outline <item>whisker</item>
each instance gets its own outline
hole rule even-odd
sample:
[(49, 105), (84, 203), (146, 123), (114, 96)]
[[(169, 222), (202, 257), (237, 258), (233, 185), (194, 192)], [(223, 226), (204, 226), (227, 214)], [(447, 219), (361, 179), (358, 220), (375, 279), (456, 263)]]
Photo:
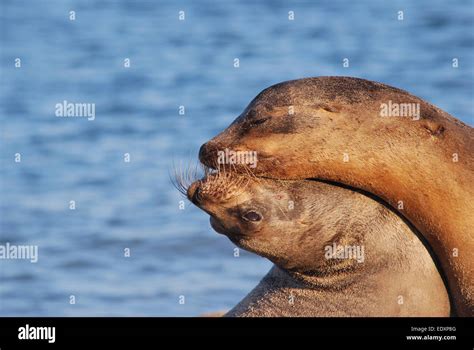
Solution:
[(178, 166), (173, 159), (173, 164), (172, 166), (173, 170), (173, 174), (169, 174), (172, 185), (183, 195), (187, 198), (187, 191), (190, 185), (196, 181), (201, 177), (199, 173), (200, 167), (198, 163), (192, 162), (188, 162), (186, 166), (184, 166), (182, 161), (179, 162)]

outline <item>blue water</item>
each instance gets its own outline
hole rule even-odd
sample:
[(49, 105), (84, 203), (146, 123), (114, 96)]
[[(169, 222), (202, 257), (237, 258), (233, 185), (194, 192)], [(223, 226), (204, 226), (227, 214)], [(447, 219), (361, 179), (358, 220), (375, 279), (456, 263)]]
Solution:
[[(234, 245), (210, 229), (207, 215), (186, 202), (184, 211), (179, 208), (180, 195), (168, 180), (174, 162), (196, 160), (199, 146), (228, 125), (260, 90), (274, 83), (295, 78), (324, 75), (349, 75), (384, 82), (407, 90), (435, 104), (472, 126), (474, 106), (474, 6), (472, 1), (321, 1), (155, 1), (46, 1), (2, 0), (0, 7), (1, 130), (0, 243), (39, 245), (39, 260), (36, 264), (21, 260), (0, 260), (0, 315), (52, 315), (191, 316), (232, 307), (258, 282), (272, 264), (243, 250), (234, 258)], [(62, 101), (96, 103), (96, 118), (92, 122), (82, 118), (56, 118), (54, 106)], [(185, 10), (185, 21), (178, 21), (178, 11)], [(68, 20), (70, 10), (76, 11), (76, 21)], [(288, 21), (288, 10), (295, 12), (295, 21)], [(124, 68), (124, 58), (131, 58), (131, 68)], [(396, 20), (399, 10), (404, 11), (404, 21)], [(349, 58), (349, 68), (343, 68), (342, 58)], [(69, 201), (76, 201), (76, 210), (69, 210)], [(124, 257), (124, 248), (131, 248), (131, 257)], [(452, 68), (453, 57), (459, 60), (459, 68)], [(185, 115), (178, 115), (179, 105), (185, 106)], [(15, 58), (21, 58), (21, 68), (15, 68)], [(240, 68), (234, 68), (234, 58), (240, 58)], [(124, 163), (124, 153), (129, 153), (132, 161)], [(14, 161), (16, 152), (21, 154), (21, 164)], [(70, 295), (75, 295), (76, 304), (70, 304)], [(178, 303), (182, 294), (186, 303)]]

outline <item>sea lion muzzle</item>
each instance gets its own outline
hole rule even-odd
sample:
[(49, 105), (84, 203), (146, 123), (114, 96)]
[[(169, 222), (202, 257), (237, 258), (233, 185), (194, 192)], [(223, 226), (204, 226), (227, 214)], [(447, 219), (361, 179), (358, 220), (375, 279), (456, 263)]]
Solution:
[(197, 206), (199, 206), (200, 198), (200, 188), (201, 182), (199, 181), (197, 181), (192, 184), (189, 187), (187, 191), (187, 196), (190, 201)]

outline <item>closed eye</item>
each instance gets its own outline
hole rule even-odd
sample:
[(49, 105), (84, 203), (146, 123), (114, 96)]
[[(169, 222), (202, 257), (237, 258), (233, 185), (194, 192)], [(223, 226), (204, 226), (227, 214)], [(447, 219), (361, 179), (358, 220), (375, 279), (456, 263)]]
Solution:
[(263, 118), (251, 121), (250, 124), (250, 125), (254, 126), (259, 125), (265, 123), (268, 119), (269, 121), (270, 117), (266, 117), (264, 118)]

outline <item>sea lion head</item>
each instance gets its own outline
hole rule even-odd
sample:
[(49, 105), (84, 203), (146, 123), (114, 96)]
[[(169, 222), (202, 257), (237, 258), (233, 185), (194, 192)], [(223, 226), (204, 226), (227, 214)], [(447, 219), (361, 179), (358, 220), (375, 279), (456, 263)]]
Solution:
[[(233, 122), (228, 128), (202, 146), (199, 153), (200, 162), (210, 167), (217, 168), (221, 163), (218, 158), (218, 153), (226, 151), (244, 153), (257, 153), (257, 162), (252, 170), (257, 174), (262, 175), (272, 172), (272, 177), (287, 178), (285, 173), (274, 174), (275, 171), (285, 172), (286, 155), (296, 155), (298, 146), (305, 140), (302, 130), (318, 124), (317, 118), (310, 115), (306, 118), (301, 118), (302, 112), (299, 107), (296, 113), (295, 106), (286, 93), (286, 87), (283, 83), (265, 90), (258, 95)], [(238, 171), (241, 166), (250, 165), (236, 162), (234, 169)]]
[[(187, 196), (194, 204), (209, 214), (211, 225), (216, 232), (226, 235), (237, 246), (267, 258), (279, 266), (289, 271), (307, 272), (316, 270), (328, 262), (324, 258), (324, 248), (338, 230), (348, 224), (350, 207), (345, 208), (340, 202), (338, 190), (332, 191), (329, 185), (313, 181), (286, 181), (256, 178), (235, 173), (220, 174), (215, 173), (195, 182), (188, 187)], [(340, 205), (339, 215), (334, 215), (335, 208)]]
[[(410, 152), (424, 141), (429, 148), (442, 137), (446, 129), (437, 120), (444, 112), (405, 91), (383, 84), (362, 79), (347, 77), (319, 77), (288, 81), (271, 86), (257, 95), (229, 127), (201, 147), (199, 154), (200, 162), (216, 169), (220, 163), (218, 153), (227, 150), (243, 153), (247, 152), (257, 154), (257, 160), (252, 173), (261, 176), (282, 179), (301, 179), (315, 177), (326, 179), (337, 179), (338, 173), (343, 171), (349, 173), (351, 164), (368, 164), (366, 166), (375, 166), (371, 159), (380, 159), (377, 153), (390, 152), (402, 159), (407, 156), (402, 152)], [(403, 116), (383, 116), (384, 106), (396, 106), (403, 105), (409, 115)], [(240, 171), (248, 164), (236, 162), (235, 170)], [(345, 158), (352, 160), (348, 165)]]

